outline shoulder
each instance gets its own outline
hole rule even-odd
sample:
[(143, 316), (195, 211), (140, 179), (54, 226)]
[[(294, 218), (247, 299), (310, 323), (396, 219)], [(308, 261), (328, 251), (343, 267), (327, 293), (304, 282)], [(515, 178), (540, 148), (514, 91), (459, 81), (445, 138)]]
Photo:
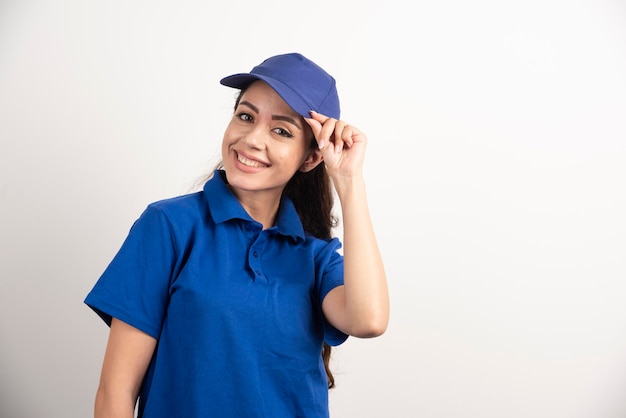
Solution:
[(153, 202), (148, 205), (135, 223), (134, 229), (141, 225), (145, 228), (166, 231), (175, 236), (186, 235), (199, 226), (206, 222), (208, 210), (206, 202), (203, 198), (202, 191), (160, 200)]
[(327, 262), (341, 255), (342, 242), (336, 237), (326, 239), (313, 236), (312, 234), (306, 233), (305, 235), (305, 239), (302, 245), (307, 246), (312, 250), (316, 259), (320, 262)]
[(195, 208), (201, 203), (203, 192), (199, 191), (193, 193), (181, 195), (152, 202), (147, 207), (152, 208), (165, 212), (173, 212), (182, 211)]
[(194, 216), (207, 211), (206, 202), (203, 196), (204, 193), (202, 191), (164, 199), (150, 203), (146, 208), (146, 212), (151, 212), (158, 213), (169, 219), (176, 219)]

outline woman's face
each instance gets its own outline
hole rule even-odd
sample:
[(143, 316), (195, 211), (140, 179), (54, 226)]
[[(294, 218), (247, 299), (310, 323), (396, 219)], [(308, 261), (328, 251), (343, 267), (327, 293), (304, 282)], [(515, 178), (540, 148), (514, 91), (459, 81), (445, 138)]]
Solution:
[(312, 132), (301, 116), (291, 109), (269, 85), (261, 81), (256, 81), (244, 92), (223, 137), (222, 150), (223, 163), (229, 185), (234, 188), (235, 194), (239, 192), (256, 192), (269, 193), (276, 197), (280, 196), (286, 184), (296, 171), (302, 168), (306, 170), (311, 169), (309, 162), (319, 151), (311, 150)]

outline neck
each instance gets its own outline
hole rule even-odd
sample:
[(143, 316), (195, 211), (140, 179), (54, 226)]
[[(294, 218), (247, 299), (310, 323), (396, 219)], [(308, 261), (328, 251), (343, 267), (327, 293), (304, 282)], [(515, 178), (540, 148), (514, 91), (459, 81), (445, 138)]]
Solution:
[(256, 221), (262, 224), (264, 229), (274, 226), (278, 210), (280, 203), (281, 195), (270, 194), (266, 193), (242, 191), (243, 190), (233, 190), (233, 192), (247, 213)]

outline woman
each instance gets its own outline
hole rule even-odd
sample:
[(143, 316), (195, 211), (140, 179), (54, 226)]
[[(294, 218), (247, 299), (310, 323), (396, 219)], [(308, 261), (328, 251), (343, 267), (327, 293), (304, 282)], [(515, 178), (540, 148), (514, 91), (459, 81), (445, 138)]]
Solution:
[[(132, 417), (137, 399), (139, 417), (328, 417), (328, 388), (333, 382), (328, 366), (329, 347), (343, 342), (350, 335), (363, 338), (380, 336), (388, 326), (389, 304), (385, 273), (369, 215), (362, 169), (367, 139), (362, 132), (340, 120), (339, 101), (333, 77), (303, 55), (292, 53), (269, 58), (249, 72), (222, 78), (221, 83), (241, 90), (232, 119), (224, 132), (221, 164), (200, 192), (152, 203), (135, 223), (123, 245), (85, 300), (111, 327), (95, 404), (95, 417)], [(330, 179), (340, 201), (343, 224), (343, 255), (340, 241), (332, 236), (332, 192)]]

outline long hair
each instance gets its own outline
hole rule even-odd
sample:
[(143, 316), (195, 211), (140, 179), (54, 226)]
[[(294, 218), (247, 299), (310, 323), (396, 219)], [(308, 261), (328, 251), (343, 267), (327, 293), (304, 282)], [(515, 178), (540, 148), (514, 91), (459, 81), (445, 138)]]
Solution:
[[(309, 172), (298, 171), (287, 184), (283, 192), (291, 199), (300, 218), (304, 229), (315, 236), (322, 239), (331, 238), (332, 234), (332, 229), (337, 223), (337, 218), (332, 214), (333, 200), (332, 186), (324, 164), (320, 164)], [(334, 377), (330, 368), (331, 346), (324, 341), (322, 351), (322, 357), (327, 377), (329, 390), (335, 386)], [(312, 146), (316, 146), (314, 140)]]
[[(332, 228), (337, 226), (338, 218), (333, 214), (334, 196), (331, 181), (324, 164), (320, 163), (313, 169), (307, 172), (297, 171), (287, 183), (283, 193), (291, 199), (305, 231), (318, 238), (327, 239), (332, 238)], [(324, 341), (321, 354), (326, 374), (329, 389), (335, 387), (335, 380), (330, 368), (331, 346)], [(234, 108), (236, 109), (247, 87), (243, 87), (237, 95)], [(313, 137), (310, 148), (314, 151), (317, 147), (317, 143)], [(220, 168), (224, 165), (220, 161), (215, 168)]]

